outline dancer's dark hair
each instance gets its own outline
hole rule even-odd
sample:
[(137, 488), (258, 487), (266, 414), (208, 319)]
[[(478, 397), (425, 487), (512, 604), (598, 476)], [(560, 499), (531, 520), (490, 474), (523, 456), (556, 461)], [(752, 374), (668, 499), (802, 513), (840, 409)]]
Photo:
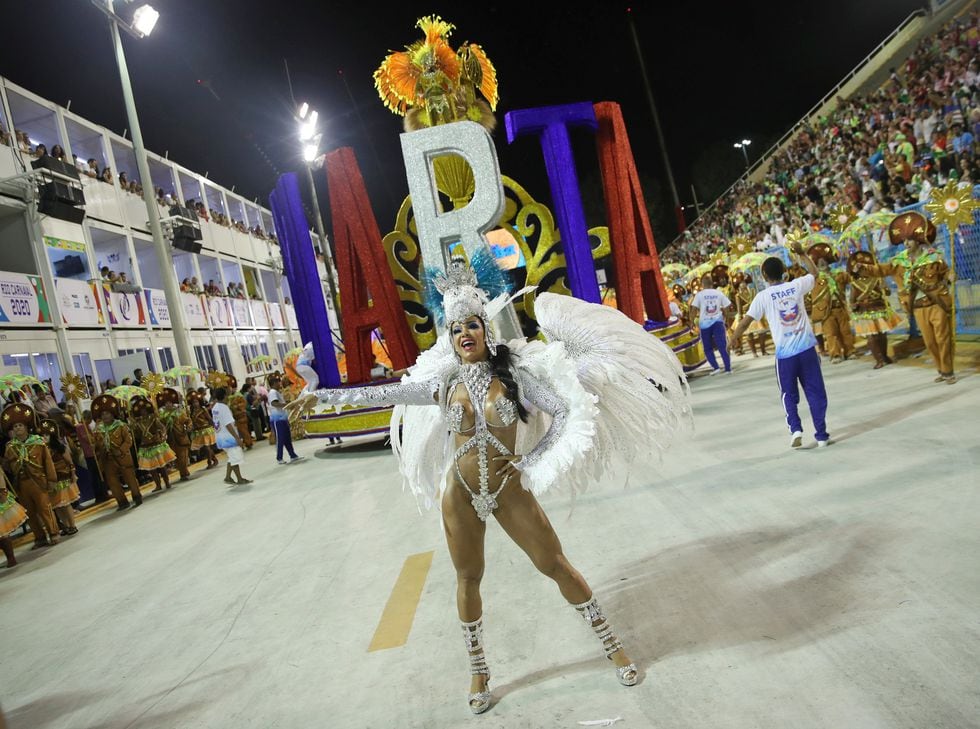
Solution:
[(493, 375), (504, 385), (506, 396), (515, 404), (519, 417), (523, 422), (527, 422), (528, 413), (520, 400), (517, 384), (512, 372), (513, 360), (509, 348), (503, 344), (496, 344), (496, 354), (488, 353), (488, 358), (491, 365)]

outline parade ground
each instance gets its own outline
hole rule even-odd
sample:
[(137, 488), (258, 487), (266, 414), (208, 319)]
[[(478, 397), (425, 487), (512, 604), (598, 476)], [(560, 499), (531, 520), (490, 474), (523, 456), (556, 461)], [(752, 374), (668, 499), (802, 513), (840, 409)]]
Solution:
[(980, 491), (978, 487), (980, 384), (974, 362), (959, 368), (957, 385), (933, 384), (934, 370), (915, 360), (872, 371), (869, 358), (825, 366), (832, 446), (816, 449), (809, 422), (803, 449), (790, 449), (770, 358), (736, 357), (734, 375), (692, 377), (696, 432), (691, 442), (670, 452), (660, 472), (637, 473), (627, 489), (600, 486), (571, 503), (559, 495), (542, 499), (571, 561), (585, 576), (644, 676), (635, 688), (621, 687), (590, 630), (495, 523), (489, 524), (483, 589), (485, 641), (494, 705), (486, 715), (472, 716), (467, 708), (468, 666), (456, 615), (454, 574), (436, 513), (419, 514), (412, 496), (401, 491), (394, 458), (380, 440), (326, 448), (324, 440), (297, 443), (306, 461), (279, 467), (265, 442), (249, 452), (242, 472), (255, 483), (232, 488), (222, 482), (224, 468), (197, 472), (193, 481), (147, 499), (140, 509), (79, 520), (80, 533), (47, 550), (18, 549), (19, 566), (0, 572), (0, 699), (11, 729), (258, 729), (504, 727), (565, 727), (620, 718), (615, 727), (963, 729), (980, 726)]

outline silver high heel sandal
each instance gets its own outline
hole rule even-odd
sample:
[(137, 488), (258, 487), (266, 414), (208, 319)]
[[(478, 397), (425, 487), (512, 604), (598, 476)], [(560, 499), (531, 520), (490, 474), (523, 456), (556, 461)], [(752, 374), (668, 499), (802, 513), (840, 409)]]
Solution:
[[(622, 644), (616, 636), (593, 595), (587, 602), (579, 604), (573, 606), (593, 629), (603, 646), (607, 659), (612, 660), (612, 654), (622, 649)], [(625, 666), (616, 666), (616, 673), (619, 683), (627, 687), (636, 685), (639, 676), (637, 668), (633, 662)]]
[(482, 639), (483, 635), (482, 617), (473, 622), (460, 622), (463, 632), (469, 659), (471, 675), (487, 675), (486, 687), (484, 691), (469, 693), (468, 698), (468, 705), (473, 714), (481, 714), (487, 711), (491, 705), (491, 693), (489, 689), (489, 669), (486, 663)]

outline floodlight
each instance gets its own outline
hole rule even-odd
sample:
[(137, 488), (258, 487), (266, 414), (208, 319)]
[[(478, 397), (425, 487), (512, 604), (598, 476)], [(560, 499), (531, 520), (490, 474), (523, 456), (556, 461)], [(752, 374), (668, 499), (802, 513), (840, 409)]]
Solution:
[(315, 144), (306, 144), (303, 149), (303, 157), (306, 162), (312, 162), (316, 158), (318, 150), (318, 146)]
[(159, 12), (155, 10), (151, 5), (147, 4), (141, 6), (134, 11), (132, 26), (143, 36), (148, 36), (152, 31), (159, 18)]

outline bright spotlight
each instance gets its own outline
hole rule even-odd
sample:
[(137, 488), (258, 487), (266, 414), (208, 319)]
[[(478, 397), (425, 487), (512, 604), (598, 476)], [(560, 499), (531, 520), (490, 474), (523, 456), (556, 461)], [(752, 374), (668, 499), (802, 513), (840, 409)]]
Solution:
[(743, 139), (741, 143), (746, 146), (750, 145), (751, 144), (751, 140), (745, 139)]
[(306, 116), (309, 111), (309, 105), (307, 102), (303, 102), (299, 109), (298, 115), (299, 119), (304, 120)]
[(303, 157), (306, 162), (313, 162), (317, 155), (318, 149), (317, 145), (313, 144), (306, 144), (303, 149)]
[(139, 7), (135, 10), (133, 17), (133, 28), (143, 36), (149, 36), (156, 24), (159, 18), (159, 12), (155, 10), (151, 5), (147, 4)]
[(313, 138), (316, 132), (315, 124), (311, 120), (301, 124), (299, 135), (300, 141), (307, 141)]

